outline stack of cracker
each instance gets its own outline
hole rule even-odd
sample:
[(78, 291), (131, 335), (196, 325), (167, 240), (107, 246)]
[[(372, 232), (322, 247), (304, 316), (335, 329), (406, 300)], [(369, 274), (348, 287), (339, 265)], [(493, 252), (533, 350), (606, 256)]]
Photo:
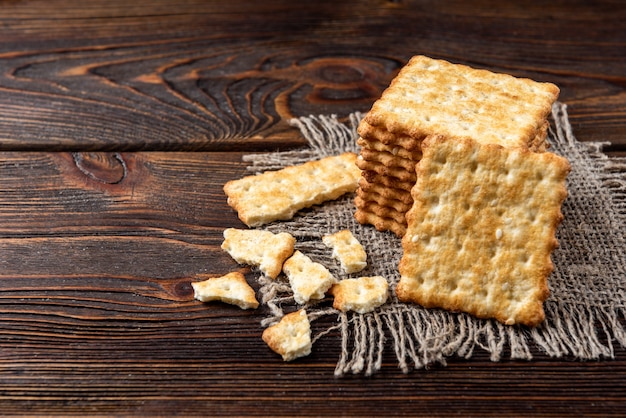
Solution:
[(545, 151), (547, 146), (545, 141), (549, 124), (547, 118), (560, 90), (554, 85), (468, 67), (417, 55), (404, 67), (361, 122), (358, 129), (361, 151), (357, 164), (362, 172), (355, 200), (356, 210), (355, 217), (361, 224), (370, 224), (382, 231), (391, 231), (401, 237), (405, 234), (407, 226), (405, 214), (412, 206), (411, 190), (416, 182), (415, 166), (422, 158), (422, 142), (428, 138), (440, 138), (453, 141), (467, 137), (481, 144), (495, 144), (507, 148), (519, 148), (537, 152)]

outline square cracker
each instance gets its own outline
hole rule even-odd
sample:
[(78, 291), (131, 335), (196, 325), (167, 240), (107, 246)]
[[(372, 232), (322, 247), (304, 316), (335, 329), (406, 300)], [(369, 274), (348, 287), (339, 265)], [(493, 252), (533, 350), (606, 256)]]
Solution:
[(236, 210), (241, 221), (252, 228), (275, 221), (291, 219), (297, 211), (330, 200), (336, 199), (346, 193), (355, 192), (360, 174), (359, 168), (355, 165), (357, 156), (353, 153), (345, 153), (340, 155), (327, 157), (275, 171), (267, 171), (258, 175), (249, 176), (227, 182), (224, 186), (224, 191), (228, 197), (227, 203)]
[(549, 294), (547, 279), (554, 268), (549, 255), (557, 245), (555, 231), (562, 218), (561, 205), (567, 194), (565, 181), (570, 168), (568, 161), (552, 153), (535, 153), (521, 149), (508, 149), (492, 144), (482, 145), (470, 139), (451, 141), (437, 139), (424, 142), (424, 155), (417, 167), (418, 179), (412, 193), (414, 204), (407, 214), (408, 227), (402, 241), (403, 253), (399, 267), (401, 277), (395, 292), (401, 301), (414, 302), (429, 308), (434, 307), (466, 312), (481, 318), (494, 318), (503, 323), (536, 326), (544, 320), (543, 303)]
[(381, 132), (387, 132), (388, 136), (409, 136), (420, 140), (431, 135), (441, 135), (450, 138), (470, 137), (482, 143), (493, 143), (508, 147), (530, 147), (536, 139), (545, 136), (546, 120), (559, 93), (558, 87), (550, 83), (542, 83), (532, 80), (451, 63), (422, 56), (415, 56), (401, 70), (381, 96), (374, 104), (359, 127), (359, 133), (363, 138), (378, 137), (385, 139)]

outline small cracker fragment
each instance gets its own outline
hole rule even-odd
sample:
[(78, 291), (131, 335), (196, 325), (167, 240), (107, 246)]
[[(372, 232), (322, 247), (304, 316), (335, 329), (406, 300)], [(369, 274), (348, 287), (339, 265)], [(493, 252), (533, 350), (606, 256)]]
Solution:
[(242, 309), (256, 309), (260, 305), (256, 298), (254, 289), (248, 284), (243, 274), (239, 272), (232, 272), (223, 276), (211, 278), (203, 281), (190, 283), (194, 290), (194, 298), (202, 302), (219, 301), (238, 306)]
[(330, 292), (334, 297), (333, 307), (343, 312), (352, 311), (363, 314), (374, 310), (385, 303), (388, 298), (388, 282), (383, 276), (372, 276), (370, 277), (362, 277), (355, 279), (345, 279), (336, 284), (331, 288)]
[(281, 355), (284, 361), (291, 361), (297, 358), (306, 356), (310, 354), (312, 346), (310, 324), (305, 309), (300, 310), (286, 315), (277, 323), (265, 329), (262, 335), (263, 341), (275, 352)]
[(234, 260), (241, 264), (245, 264), (257, 267), (267, 276), (274, 279), (280, 274), (284, 261), (293, 254), (296, 239), (290, 234), (285, 232), (276, 234), (269, 231), (259, 230), (245, 230), (229, 228), (224, 231), (224, 240), (221, 246)]
[(547, 280), (552, 271), (551, 252), (558, 244), (554, 232), (562, 219), (561, 205), (567, 194), (565, 180), (570, 168), (567, 160), (549, 152), (535, 153), (522, 149), (507, 149), (495, 144), (480, 144), (468, 138), (455, 141), (437, 140), (423, 143), (424, 156), (417, 168), (418, 179), (412, 193), (415, 203), (407, 214), (408, 227), (402, 241), (403, 253), (399, 268), (401, 278), (395, 291), (400, 301), (417, 303), (428, 308), (438, 307), (453, 311), (463, 311), (480, 318), (493, 318), (505, 324), (522, 324), (537, 327), (544, 319), (543, 303), (549, 295)]
[(297, 211), (330, 200), (334, 200), (347, 193), (356, 191), (360, 171), (355, 164), (357, 156), (353, 153), (345, 153), (340, 155), (328, 157), (275, 171), (268, 171), (258, 175), (244, 177), (240, 179), (227, 182), (224, 186), (224, 190), (228, 198), (227, 203), (237, 211), (238, 215), (242, 222), (251, 227), (255, 227), (275, 221), (291, 219)]
[(346, 229), (332, 234), (324, 235), (322, 238), (323, 243), (328, 247), (332, 249), (332, 256), (338, 260), (343, 270), (347, 274), (352, 274), (363, 270), (367, 265), (367, 255), (363, 247), (350, 230)]
[(319, 263), (313, 261), (297, 249), (292, 256), (283, 264), (283, 270), (289, 280), (290, 285), (293, 291), (295, 301), (299, 304), (304, 304), (312, 300), (318, 300), (324, 298), (326, 291), (336, 282), (336, 278), (330, 273), (326, 267)]

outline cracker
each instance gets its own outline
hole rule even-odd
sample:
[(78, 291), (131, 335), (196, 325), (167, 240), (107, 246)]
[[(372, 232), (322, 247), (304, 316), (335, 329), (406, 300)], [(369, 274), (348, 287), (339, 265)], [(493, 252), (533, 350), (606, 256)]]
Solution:
[(386, 197), (382, 194), (377, 192), (373, 187), (369, 192), (360, 188), (357, 190), (357, 194), (355, 198), (355, 202), (359, 201), (371, 201), (381, 206), (388, 207), (391, 209), (404, 214), (411, 208), (412, 204), (412, 197), (409, 204), (404, 202), (404, 201), (393, 198)]
[(223, 276), (211, 278), (198, 282), (192, 282), (191, 284), (194, 290), (194, 298), (203, 302), (219, 301), (237, 306), (243, 309), (255, 309), (260, 305), (256, 298), (254, 289), (248, 284), (243, 274), (239, 272), (232, 272)]
[(415, 170), (415, 164), (420, 160), (413, 160), (396, 155), (391, 152), (381, 151), (376, 151), (365, 148), (361, 150), (360, 156), (363, 160), (384, 165), (384, 166), (398, 168), (410, 172)]
[(410, 194), (410, 192), (414, 184), (414, 180), (412, 181), (402, 181), (395, 177), (378, 173), (374, 171), (370, 170), (365, 170), (360, 174), (370, 183), (377, 183), (383, 186), (398, 189), (404, 190)]
[(419, 161), (421, 158), (421, 141), (415, 140), (410, 140), (417, 144), (406, 145), (396, 144), (387, 145), (378, 140), (372, 139), (368, 140), (360, 137), (357, 140), (357, 144), (363, 148), (361, 149), (367, 149), (373, 151), (386, 152), (414, 161)]
[(333, 307), (343, 312), (352, 311), (362, 314), (373, 311), (378, 307), (384, 304), (388, 298), (388, 282), (384, 277), (378, 276), (362, 277), (355, 279), (345, 279), (336, 284), (331, 288), (330, 292), (334, 297)]
[(355, 219), (362, 224), (368, 224), (374, 226), (379, 231), (390, 231), (399, 237), (402, 237), (406, 231), (406, 223), (399, 223), (392, 219), (383, 217), (371, 212), (357, 208), (354, 215)]
[(275, 352), (281, 355), (284, 361), (291, 361), (297, 358), (306, 356), (310, 354), (312, 346), (310, 324), (305, 309), (300, 310), (283, 316), (280, 321), (276, 324), (266, 328), (262, 334), (262, 340)]
[(227, 252), (236, 261), (241, 264), (245, 264), (257, 267), (267, 276), (274, 279), (280, 274), (284, 261), (293, 254), (296, 239), (290, 234), (285, 232), (276, 234), (269, 231), (259, 230), (244, 230), (232, 228), (228, 228), (223, 233), (224, 239), (221, 248)]
[(328, 157), (275, 171), (268, 171), (261, 174), (230, 181), (225, 184), (224, 190), (228, 198), (228, 204), (236, 210), (241, 221), (252, 228), (275, 221), (291, 219), (297, 211), (330, 200), (336, 199), (346, 193), (352, 192), (356, 189), (360, 171), (355, 165), (357, 156), (353, 153), (345, 153), (340, 155)]
[(350, 230), (346, 229), (332, 234), (324, 235), (322, 238), (323, 243), (328, 247), (332, 249), (332, 256), (338, 260), (343, 270), (347, 274), (352, 274), (363, 270), (367, 265), (367, 255), (363, 247)]
[(299, 304), (304, 304), (312, 300), (318, 300), (324, 298), (326, 291), (336, 282), (336, 278), (330, 273), (326, 267), (319, 263), (313, 261), (307, 256), (296, 250), (292, 256), (283, 264), (283, 270), (289, 280), (290, 285), (293, 291), (295, 301)]
[(369, 183), (365, 177), (361, 177), (358, 182), (359, 186), (357, 190), (357, 195), (360, 193), (365, 193), (369, 194), (372, 193), (380, 195), (388, 199), (392, 199), (400, 201), (404, 204), (412, 205), (413, 201), (409, 191), (402, 189), (397, 189), (393, 187), (386, 186), (382, 184), (376, 183)]
[(553, 268), (550, 252), (558, 245), (554, 233), (562, 218), (561, 205), (567, 194), (565, 180), (570, 168), (567, 160), (552, 153), (535, 153), (522, 149), (506, 149), (494, 144), (482, 145), (470, 139), (454, 141), (437, 140), (423, 143), (424, 156), (418, 167), (418, 179), (412, 193), (415, 203), (407, 214), (408, 228), (402, 241), (403, 253), (399, 267), (401, 277), (396, 292), (400, 301), (414, 302), (429, 308), (438, 307), (453, 311), (463, 311), (481, 318), (494, 318), (502, 323), (535, 326), (544, 321), (543, 303), (549, 295), (547, 279)]
[(399, 224), (406, 224), (405, 212), (396, 211), (396, 210), (389, 206), (385, 206), (381, 205), (374, 201), (362, 199), (359, 195), (354, 200), (356, 208), (360, 210), (368, 212), (373, 213), (381, 217), (391, 219)]
[[(387, 131), (392, 134), (408, 136), (419, 139), (436, 133), (449, 139), (470, 137), (481, 143), (491, 143), (509, 147), (527, 147), (540, 132), (559, 93), (558, 87), (550, 83), (541, 83), (532, 80), (451, 63), (422, 56), (415, 56), (401, 70), (364, 118), (365, 124)], [(359, 132), (363, 137), (366, 133), (362, 128)]]
[(411, 169), (409, 169), (399, 166), (390, 166), (374, 161), (366, 160), (360, 155), (356, 163), (357, 167), (366, 172), (373, 172), (379, 175), (392, 178), (400, 182), (410, 184), (414, 184), (416, 177), (414, 169), (415, 162), (410, 165)]

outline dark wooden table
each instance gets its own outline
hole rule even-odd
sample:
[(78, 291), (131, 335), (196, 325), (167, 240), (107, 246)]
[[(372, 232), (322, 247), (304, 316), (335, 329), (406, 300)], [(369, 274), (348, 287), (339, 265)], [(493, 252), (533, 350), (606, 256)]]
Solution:
[(615, 359), (582, 362), (571, 358), (551, 359), (537, 351), (533, 360), (491, 362), (483, 352), (470, 359), (451, 358), (447, 366), (401, 374), (389, 352), (381, 371), (374, 376), (332, 377), (340, 346), (332, 334), (318, 341), (312, 356), (286, 364), (259, 339), (266, 310), (246, 311), (219, 304), (194, 302), (190, 282), (196, 274), (219, 274), (237, 266), (219, 247), (225, 227), (243, 227), (226, 203), (221, 185), (244, 174), (243, 153), (290, 149), (304, 145), (300, 133), (286, 123), (290, 117), (366, 111), (409, 57), (420, 54), (555, 83), (561, 88), (560, 100), (567, 103), (574, 132), (580, 141), (610, 141), (609, 156), (626, 155), (626, 8), (621, 1), (385, 1), (381, 0), (296, 2), (292, 1), (5, 0), (0, 2), (0, 409), (2, 415), (367, 415), (626, 415), (626, 351), (616, 344)]

